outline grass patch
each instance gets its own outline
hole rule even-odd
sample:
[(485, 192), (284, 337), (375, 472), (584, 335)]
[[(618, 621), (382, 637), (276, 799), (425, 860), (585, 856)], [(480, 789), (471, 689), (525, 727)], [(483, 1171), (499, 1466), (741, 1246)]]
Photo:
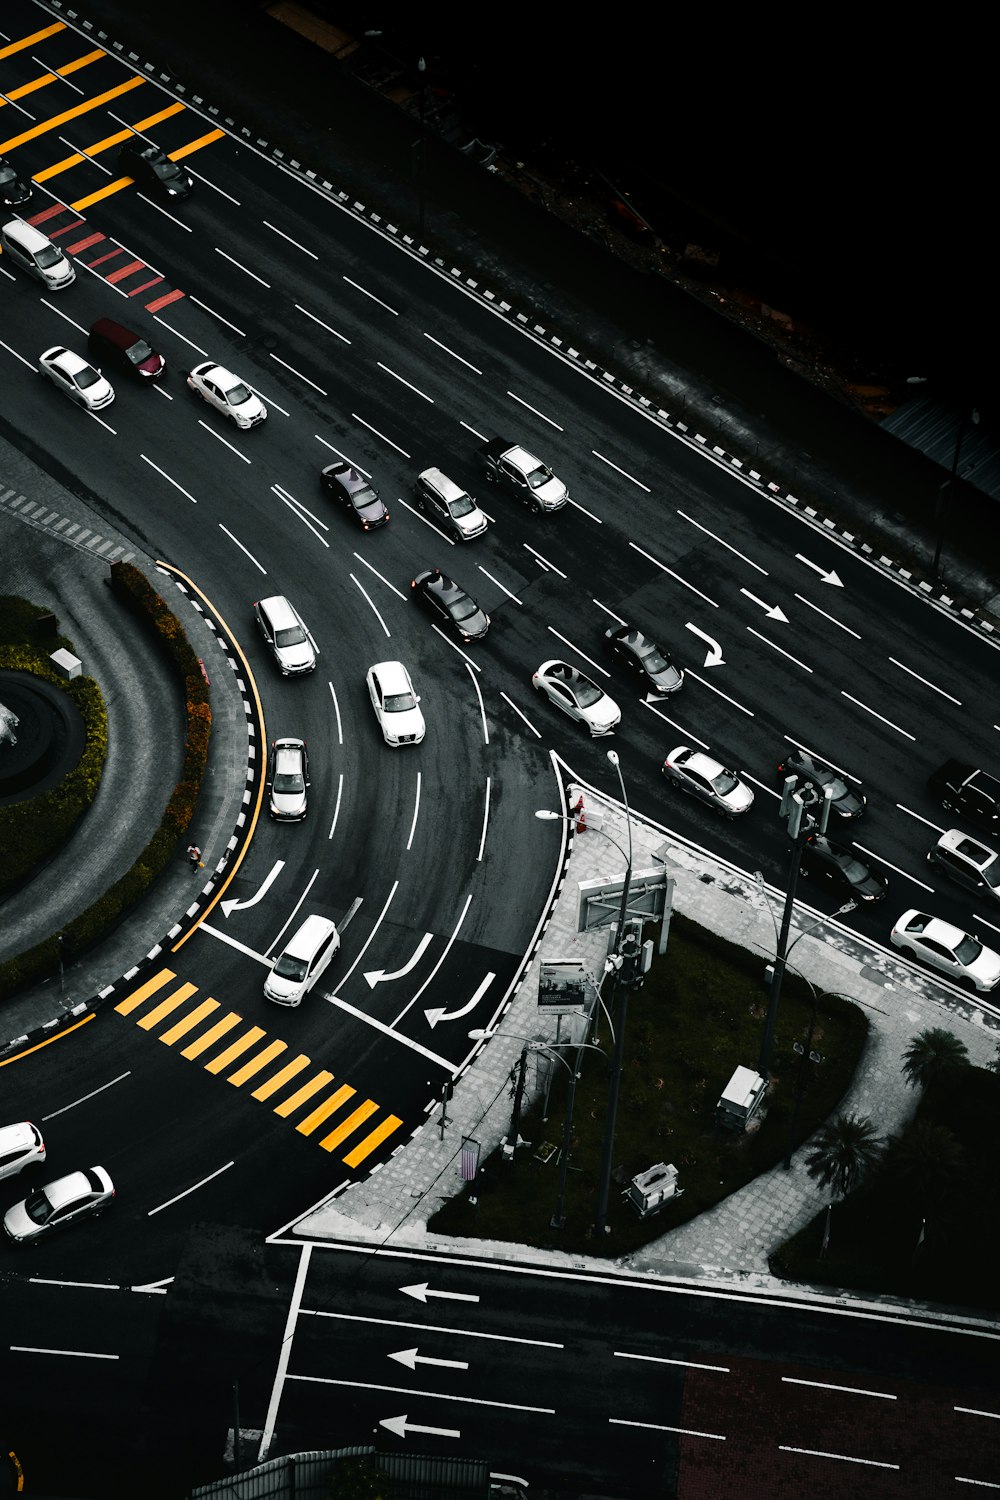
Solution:
[[(775, 1033), (766, 1113), (747, 1134), (734, 1134), (715, 1125), (715, 1106), (736, 1065), (756, 1067), (767, 1003), (763, 959), (675, 913), (671, 921), (669, 946), (630, 1001), (613, 1161), (608, 1234), (602, 1244), (590, 1237), (596, 1211), (608, 1086), (608, 1068), (595, 1052), (585, 1052), (575, 1101), (563, 1230), (549, 1228), (557, 1196), (558, 1156), (543, 1164), (534, 1155), (542, 1141), (562, 1145), (568, 1072), (555, 1063), (547, 1122), (536, 1107), (524, 1112), (519, 1133), (534, 1145), (517, 1151), (515, 1164), (504, 1163), (498, 1150), (481, 1167), (479, 1179), (434, 1214), (428, 1228), (437, 1233), (505, 1240), (540, 1247), (618, 1256), (638, 1248), (707, 1209), (781, 1160), (787, 1147), (802, 1062), (792, 1045), (806, 1039), (813, 1003), (807, 984), (787, 974)], [(823, 1055), (822, 1065), (807, 1064), (794, 1135), (796, 1144), (807, 1138), (843, 1097), (863, 1049), (869, 1025), (861, 1009), (837, 997), (820, 996), (811, 1048)], [(661, 1161), (677, 1166), (683, 1194), (644, 1222), (619, 1196), (632, 1177)], [(605, 1023), (600, 1044), (611, 1048)], [(529, 1068), (542, 1059), (529, 1055)]]

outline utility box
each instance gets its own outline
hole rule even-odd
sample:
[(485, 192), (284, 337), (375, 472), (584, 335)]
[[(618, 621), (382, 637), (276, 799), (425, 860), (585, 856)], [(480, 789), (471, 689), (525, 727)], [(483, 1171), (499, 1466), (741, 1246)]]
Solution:
[(69, 679), (74, 679), (80, 677), (82, 672), (82, 662), (64, 647), (50, 654), (49, 660), (60, 674)]
[(735, 1070), (718, 1102), (716, 1110), (716, 1123), (726, 1128), (743, 1132), (764, 1099), (768, 1083), (760, 1074), (747, 1067), (739, 1066)]
[(622, 1195), (623, 1199), (636, 1209), (639, 1217), (643, 1219), (657, 1212), (665, 1203), (682, 1194), (683, 1190), (677, 1186), (678, 1175), (676, 1166), (661, 1163), (634, 1177)]

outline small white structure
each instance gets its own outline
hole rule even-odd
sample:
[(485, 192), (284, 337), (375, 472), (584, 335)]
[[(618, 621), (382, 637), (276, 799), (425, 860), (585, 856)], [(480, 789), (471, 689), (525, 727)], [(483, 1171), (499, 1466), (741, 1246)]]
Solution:
[(678, 1172), (676, 1166), (660, 1163), (633, 1178), (622, 1195), (623, 1199), (634, 1207), (641, 1218), (647, 1217), (658, 1211), (663, 1205), (683, 1192), (677, 1185)]
[(49, 660), (60, 674), (69, 679), (74, 679), (82, 675), (82, 662), (65, 648), (61, 648), (51, 654)]
[(718, 1102), (716, 1110), (716, 1123), (730, 1129), (743, 1132), (764, 1098), (768, 1083), (760, 1074), (749, 1068), (738, 1065)]
[(15, 745), (17, 740), (14, 730), (20, 723), (19, 716), (2, 704), (0, 704), (0, 744), (5, 742)]

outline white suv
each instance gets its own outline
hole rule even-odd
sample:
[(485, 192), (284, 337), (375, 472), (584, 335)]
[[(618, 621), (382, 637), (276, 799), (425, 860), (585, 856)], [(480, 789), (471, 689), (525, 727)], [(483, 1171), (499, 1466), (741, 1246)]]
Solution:
[(13, 219), (0, 227), (0, 247), (7, 252), (12, 262), (51, 290), (63, 289), (73, 283), (76, 278), (74, 266), (50, 240), (33, 226), (18, 219)]
[(315, 669), (318, 651), (303, 621), (285, 596), (272, 596), (253, 604), (258, 625), (284, 676), (305, 674)]
[(458, 541), (467, 541), (484, 534), (488, 526), (488, 519), (469, 495), (437, 468), (429, 468), (419, 475), (414, 485), (414, 494), (418, 507), (437, 521)]
[(407, 744), (419, 744), (425, 738), (425, 722), (419, 707), (420, 698), (415, 694), (408, 671), (402, 663), (397, 661), (388, 661), (374, 664), (367, 674), (366, 680), (373, 708), (386, 744), (395, 747)]

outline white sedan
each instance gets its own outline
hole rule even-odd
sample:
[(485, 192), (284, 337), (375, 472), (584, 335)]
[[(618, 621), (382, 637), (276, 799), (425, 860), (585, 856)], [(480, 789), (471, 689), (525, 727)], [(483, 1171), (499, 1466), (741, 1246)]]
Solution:
[(733, 818), (748, 811), (754, 800), (753, 791), (732, 771), (706, 753), (684, 746), (678, 746), (666, 758), (661, 769), (668, 780), (706, 803), (722, 816)]
[(551, 702), (572, 718), (585, 726), (593, 737), (610, 735), (621, 720), (621, 711), (616, 702), (587, 676), (568, 664), (558, 660), (551, 660), (542, 663), (531, 678), (535, 690), (544, 692)]
[(425, 721), (419, 708), (420, 698), (415, 693), (406, 667), (399, 661), (387, 661), (373, 665), (367, 674), (366, 681), (373, 708), (385, 742), (392, 747), (423, 742), (425, 735)]
[(117, 1195), (110, 1176), (102, 1166), (94, 1166), (88, 1169), (73, 1172), (40, 1188), (9, 1209), (4, 1216), (3, 1225), (7, 1237), (16, 1244), (31, 1241), (89, 1218), (98, 1217)]
[(983, 992), (993, 991), (1000, 983), (1000, 954), (986, 947), (973, 936), (947, 922), (911, 908), (901, 916), (891, 931), (891, 941), (896, 947), (929, 964), (967, 987)]
[(40, 374), (51, 381), (74, 401), (92, 411), (97, 411), (111, 404), (115, 398), (114, 389), (98, 370), (77, 354), (61, 346), (53, 346), (40, 356), (38, 366)]
[(264, 422), (267, 416), (267, 410), (264, 404), (248, 385), (227, 369), (209, 361), (195, 366), (187, 375), (188, 387), (242, 429), (248, 429)]

